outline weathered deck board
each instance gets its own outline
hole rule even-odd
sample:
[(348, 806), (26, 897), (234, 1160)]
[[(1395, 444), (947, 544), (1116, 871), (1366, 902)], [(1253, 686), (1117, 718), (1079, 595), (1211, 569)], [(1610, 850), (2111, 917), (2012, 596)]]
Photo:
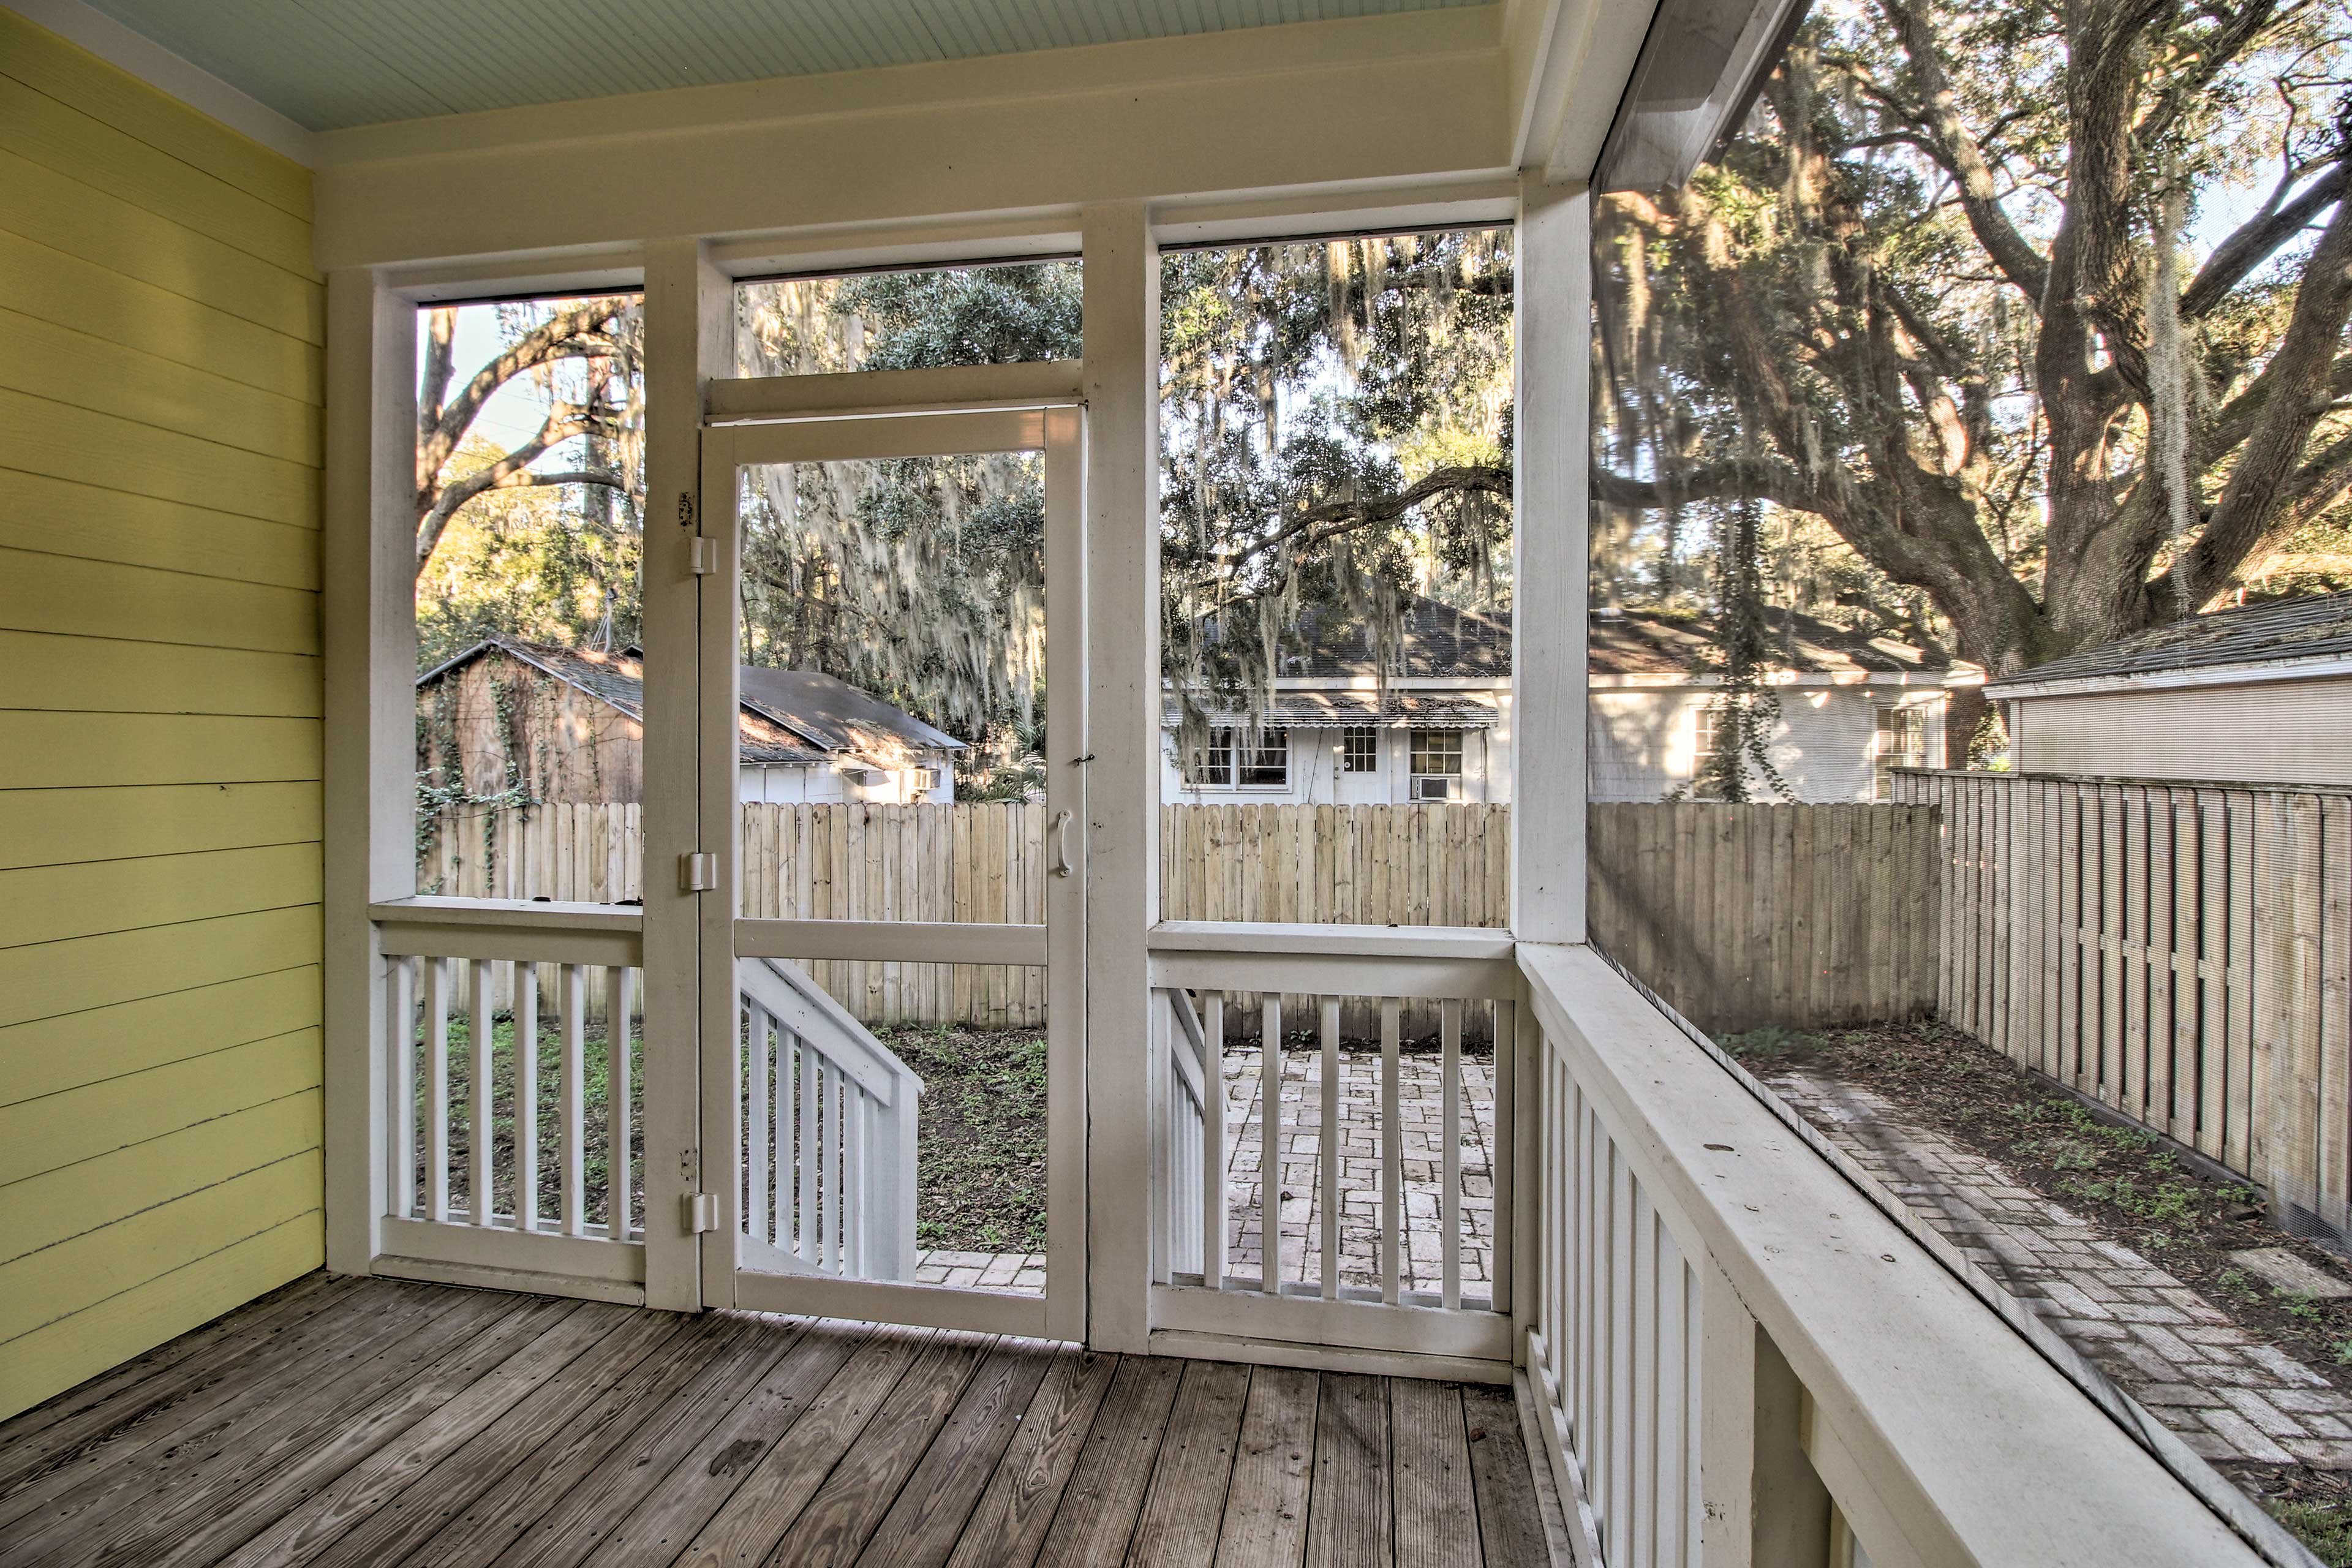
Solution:
[(315, 1280), (268, 1298), (0, 1426), (0, 1514), (31, 1527), (0, 1533), (0, 1559), (35, 1563), (313, 1565), (851, 1563), (1003, 1568), (1055, 1563), (1230, 1564), (1370, 1563), (1533, 1564), (1547, 1562), (1538, 1496), (1507, 1393), (1371, 1377), (1102, 1354), (1028, 1341), (726, 1313), (690, 1318), (404, 1283)]

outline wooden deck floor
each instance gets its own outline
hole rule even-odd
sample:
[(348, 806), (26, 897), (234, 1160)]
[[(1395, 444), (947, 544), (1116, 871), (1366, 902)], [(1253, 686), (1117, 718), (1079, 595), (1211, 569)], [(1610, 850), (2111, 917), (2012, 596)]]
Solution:
[(686, 1318), (605, 1305), (314, 1275), (0, 1426), (0, 1565), (348, 1564), (1541, 1564), (1549, 1562), (1541, 1507), (1507, 1390), (1084, 1352), (1030, 1341), (734, 1314)]

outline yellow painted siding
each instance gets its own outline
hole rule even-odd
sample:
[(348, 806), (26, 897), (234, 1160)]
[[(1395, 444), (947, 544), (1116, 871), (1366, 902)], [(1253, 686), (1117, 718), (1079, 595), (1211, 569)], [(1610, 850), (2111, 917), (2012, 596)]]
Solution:
[(321, 691), (317, 601), (324, 289), (310, 264), (310, 174), (10, 12), (0, 9), (0, 1417), (31, 1405), (322, 1262), (320, 932)]

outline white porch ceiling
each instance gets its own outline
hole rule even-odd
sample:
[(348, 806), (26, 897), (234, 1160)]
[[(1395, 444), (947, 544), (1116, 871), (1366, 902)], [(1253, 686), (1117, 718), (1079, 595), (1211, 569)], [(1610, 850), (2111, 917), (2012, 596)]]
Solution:
[(95, 8), (312, 131), (647, 91), (1473, 5), (1480, 0), (89, 0)]

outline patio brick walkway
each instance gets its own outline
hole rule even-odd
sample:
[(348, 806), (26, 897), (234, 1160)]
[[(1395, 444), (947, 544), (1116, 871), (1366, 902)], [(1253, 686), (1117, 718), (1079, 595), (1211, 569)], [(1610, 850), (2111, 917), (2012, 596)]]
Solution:
[(1797, 1072), (1769, 1078), (1770, 1087), (2146, 1407), (2209, 1459), (2352, 1469), (2352, 1404), (2315, 1371), (2235, 1325), (2230, 1314), (2136, 1251), (2106, 1238), (2097, 1226), (2022, 1186), (2000, 1164), (1906, 1120), (1880, 1096), (1855, 1087)]
[[(1434, 1291), (1442, 1288), (1442, 1058), (1432, 1052), (1402, 1057), (1399, 1086), (1403, 1112), (1402, 1289)], [(1381, 1058), (1376, 1051), (1341, 1052), (1341, 1283), (1378, 1289), (1381, 1226), (1379, 1094)], [(1288, 1280), (1321, 1280), (1321, 1069), (1319, 1050), (1286, 1051), (1281, 1098), (1284, 1128), (1278, 1220)], [(1223, 1058), (1230, 1136), (1227, 1167), (1228, 1274), (1248, 1279), (1262, 1268), (1260, 1052), (1229, 1049)], [(1491, 1295), (1494, 1090), (1491, 1057), (1463, 1055), (1461, 1180), (1465, 1234), (1461, 1254), (1462, 1288), (1466, 1298)]]

